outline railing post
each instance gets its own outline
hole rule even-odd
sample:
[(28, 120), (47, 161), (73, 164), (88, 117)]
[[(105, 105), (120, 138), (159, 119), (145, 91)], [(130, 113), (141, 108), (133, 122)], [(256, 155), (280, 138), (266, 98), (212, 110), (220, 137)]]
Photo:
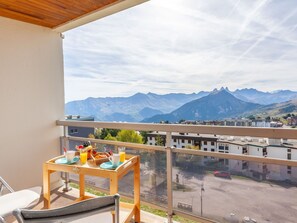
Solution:
[(168, 223), (172, 223), (173, 211), (173, 199), (172, 180), (172, 154), (171, 141), (172, 137), (171, 136), (171, 132), (167, 132), (166, 135), (166, 152), (167, 170), (167, 190), (168, 206), (167, 210), (168, 218)]
[[(69, 148), (69, 141), (67, 137), (68, 137), (68, 126), (64, 126), (63, 129), (64, 140), (63, 144), (68, 150)], [(71, 188), (69, 186), (70, 181), (69, 177), (69, 173), (64, 172), (65, 177), (64, 184), (65, 185), (63, 189), (64, 192), (67, 192), (71, 190)], [(62, 151), (64, 151), (63, 149), (62, 147)]]

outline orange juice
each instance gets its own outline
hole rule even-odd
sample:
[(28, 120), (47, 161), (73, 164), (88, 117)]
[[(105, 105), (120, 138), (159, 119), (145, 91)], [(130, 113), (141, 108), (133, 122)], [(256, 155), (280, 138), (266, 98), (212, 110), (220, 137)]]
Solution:
[(125, 160), (125, 152), (121, 152), (119, 153), (120, 155), (120, 162), (124, 162)]
[(80, 161), (82, 165), (86, 163), (87, 161), (87, 157), (88, 153), (86, 152), (81, 152), (80, 155)]

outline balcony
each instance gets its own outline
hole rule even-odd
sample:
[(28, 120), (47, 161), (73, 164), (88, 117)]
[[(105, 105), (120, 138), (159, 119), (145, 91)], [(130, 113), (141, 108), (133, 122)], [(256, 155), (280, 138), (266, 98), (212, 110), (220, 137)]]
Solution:
[[(0, 46), (1, 76), (0, 88), (1, 108), (0, 122), (1, 126), (0, 175), (6, 179), (15, 190), (42, 184), (42, 165), (47, 159), (60, 155), (62, 146), (90, 140), (100, 149), (107, 147), (114, 149), (119, 146), (125, 146), (131, 154), (140, 155), (142, 160), (141, 173), (141, 203), (148, 207), (162, 210), (167, 213), (168, 222), (172, 222), (173, 217), (180, 216), (196, 222), (225, 222), (239, 220), (249, 217), (261, 222), (296, 222), (296, 195), (297, 163), (296, 148), (281, 154), (281, 158), (274, 158), (270, 151), (261, 151), (261, 147), (254, 146), (242, 154), (232, 154), (233, 147), (224, 147), (224, 151), (216, 152), (178, 148), (172, 148), (171, 141), (172, 133), (187, 133), (250, 137), (262, 137), (276, 139), (297, 139), (296, 130), (272, 128), (243, 128), (183, 125), (173, 125), (125, 123), (79, 122), (56, 121), (64, 118), (64, 107), (63, 38), (62, 32), (144, 2), (144, 0), (126, 0), (122, 1), (102, 1), (110, 4), (91, 10), (75, 17), (71, 15), (66, 20), (56, 23), (50, 18), (24, 12), (22, 17), (21, 11), (31, 6), (21, 7), (8, 15), (8, 10), (17, 5), (20, 1), (15, 2), (11, 5), (1, 4), (0, 16), (1, 36)], [(159, 146), (138, 144), (72, 137), (67, 135), (67, 126), (75, 126), (79, 127), (125, 129), (149, 131), (162, 131), (166, 133), (166, 146)], [(74, 189), (68, 195), (57, 190), (53, 195), (54, 205), (61, 206), (72, 201)], [(133, 186), (130, 182), (130, 175), (120, 185), (121, 196), (129, 198)], [(104, 192), (109, 185), (103, 180), (86, 179), (90, 186)], [(64, 11), (49, 6), (47, 12), (53, 10), (52, 17), (63, 18)], [(227, 171), (231, 177), (214, 177), (213, 171)], [(57, 173), (51, 183), (57, 187), (61, 186), (61, 176)], [(150, 222), (157, 217), (143, 214), (143, 222)], [(69, 10), (76, 10), (68, 3)], [(75, 175), (70, 178), (75, 182)], [(267, 157), (256, 155), (262, 153)], [(41, 204), (36, 208), (43, 208)], [(155, 221), (160, 223), (164, 219)]]
[[(263, 128), (237, 127), (219, 127), (184, 125), (147, 124), (131, 123), (118, 123), (78, 121), (57, 121), (58, 126), (63, 126), (65, 135), (61, 137), (62, 146), (73, 148), (84, 141), (91, 141), (96, 148), (102, 151), (107, 148), (113, 150), (120, 146), (125, 146), (129, 153), (141, 156), (141, 203), (165, 211), (168, 216), (168, 221), (172, 221), (172, 216), (177, 215), (196, 222), (232, 222), (232, 220), (255, 219), (259, 222), (271, 221), (288, 222), (293, 221), (296, 217), (294, 210), (294, 204), (297, 181), (297, 161), (293, 160), (274, 158), (261, 155), (233, 154), (231, 146), (228, 153), (214, 152), (180, 148), (175, 148), (170, 145), (174, 142), (171, 135), (175, 132), (221, 135), (278, 138), (282, 137), (296, 139), (295, 130), (291, 129)], [(77, 137), (67, 136), (67, 130), (68, 126), (96, 128), (127, 129), (166, 132), (166, 146), (157, 146)], [(133, 176), (129, 175), (120, 181), (120, 195), (130, 198), (133, 190)], [(85, 180), (91, 187), (106, 192), (108, 188), (108, 182), (90, 177)], [(222, 175), (214, 176), (213, 171), (227, 172), (229, 177)], [(277, 209), (281, 213), (289, 213), (275, 215), (270, 213)], [(77, 181), (77, 176), (69, 175), (73, 182)]]
[[(235, 222), (250, 218), (262, 222), (268, 221), (287, 222), (293, 222), (296, 217), (295, 207), (297, 178), (297, 165), (295, 149), (285, 150), (290, 152), (292, 159), (283, 159), (252, 155), (215, 152), (180, 148), (175, 148), (170, 145), (173, 141), (172, 133), (176, 132), (221, 135), (235, 135), (240, 136), (278, 138), (283, 137), (296, 140), (296, 130), (292, 129), (237, 127), (223, 127), (186, 125), (154, 124), (124, 123), (92, 122), (88, 121), (57, 121), (57, 125), (63, 128), (64, 135), (60, 135), (60, 152), (64, 146), (71, 149), (85, 141), (90, 141), (97, 149), (102, 151), (107, 148), (113, 150), (120, 146), (125, 146), (129, 154), (141, 156), (141, 203), (151, 208), (166, 211), (168, 222), (172, 222), (174, 216), (182, 217), (190, 222)], [(68, 136), (68, 126), (74, 126), (82, 128), (100, 128), (125, 129), (166, 132), (166, 146), (158, 146), (87, 138)], [(54, 207), (62, 206), (77, 198), (77, 190), (74, 189), (68, 193), (64, 193), (60, 187), (60, 190), (55, 190), (52, 196)], [(129, 174), (120, 181), (119, 192), (123, 198), (129, 199), (133, 190), (133, 174)], [(108, 191), (108, 180), (89, 177), (85, 180), (89, 187), (104, 192)], [(144, 212), (142, 216), (142, 222), (158, 222), (161, 218)], [(70, 175), (71, 181), (75, 183), (78, 179), (78, 175)], [(33, 168), (34, 163), (27, 163), (25, 168)], [(42, 202), (36, 208), (43, 208)], [(126, 212), (122, 211), (120, 215), (124, 216)], [(214, 174), (214, 170), (220, 174)], [(278, 215), (274, 214), (277, 209)]]

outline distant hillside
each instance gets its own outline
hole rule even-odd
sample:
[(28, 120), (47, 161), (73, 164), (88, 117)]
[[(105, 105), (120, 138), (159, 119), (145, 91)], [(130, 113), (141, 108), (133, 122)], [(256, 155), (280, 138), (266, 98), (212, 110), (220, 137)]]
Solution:
[(94, 116), (95, 120), (104, 121), (125, 121), (134, 122), (139, 121), (157, 114), (167, 113), (172, 111), (178, 107), (188, 102), (202, 97), (208, 94), (208, 92), (201, 92), (197, 93), (189, 94), (176, 93), (161, 95), (150, 93), (146, 94), (138, 93), (130, 97), (117, 97), (95, 98), (88, 98), (84, 100), (68, 102), (65, 106), (65, 114), (78, 114), (82, 116)]
[(240, 115), (245, 112), (253, 110), (262, 106), (254, 103), (245, 102), (235, 97), (225, 89), (216, 90), (211, 93), (207, 96), (187, 103), (179, 108), (168, 114), (158, 115), (154, 116), (151, 118), (143, 120), (143, 122), (158, 122), (167, 120), (171, 122), (176, 122), (182, 119), (189, 120), (218, 120), (230, 117), (235, 117)]
[(255, 116), (265, 117), (270, 116), (281, 116), (285, 115), (289, 113), (297, 113), (297, 97), (296, 99), (285, 102), (272, 104), (271, 105), (267, 105), (255, 110), (250, 112), (249, 114), (251, 114)]
[(274, 92), (263, 92), (252, 88), (248, 89), (247, 88), (239, 90), (239, 89), (231, 93), (234, 95), (234, 96), (244, 101), (256, 103), (266, 105), (275, 103), (279, 103), (291, 100), (295, 98), (297, 98), (297, 92), (292, 91), (288, 90), (281, 90)]

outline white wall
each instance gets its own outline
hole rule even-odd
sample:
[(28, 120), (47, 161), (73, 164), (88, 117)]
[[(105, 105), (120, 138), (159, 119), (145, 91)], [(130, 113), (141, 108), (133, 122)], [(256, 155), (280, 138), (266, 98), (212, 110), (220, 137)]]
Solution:
[(267, 157), (282, 159), (287, 159), (287, 148), (285, 147), (280, 147), (268, 146), (267, 149)]
[[(297, 149), (291, 149), (291, 159), (293, 160), (297, 160)], [(297, 169), (297, 168), (296, 167), (296, 169)]]
[(254, 156), (258, 156), (263, 157), (263, 148), (261, 147), (250, 145), (248, 147), (248, 154)]
[(59, 33), (54, 32), (49, 29), (0, 17), (0, 100), (1, 104), (0, 117), (0, 122), (1, 126), (0, 133), (0, 175), (10, 183), (14, 189), (18, 189), (35, 185), (42, 185), (42, 163), (50, 158), (59, 155), (59, 137), (61, 134), (61, 128), (56, 126), (55, 120), (64, 118), (64, 88), (63, 65), (62, 38), (61, 40)]
[(242, 154), (243, 149), (241, 145), (229, 144), (229, 153), (236, 154)]

